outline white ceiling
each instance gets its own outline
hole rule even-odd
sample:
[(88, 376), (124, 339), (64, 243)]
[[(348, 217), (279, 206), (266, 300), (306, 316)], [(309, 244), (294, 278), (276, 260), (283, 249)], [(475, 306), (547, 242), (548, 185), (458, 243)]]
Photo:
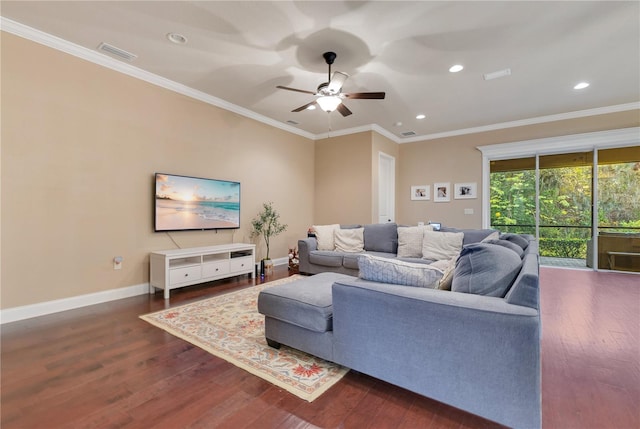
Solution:
[[(300, 123), (292, 127), (307, 135), (322, 136), (330, 129), (335, 133), (370, 127), (383, 130), (400, 142), (504, 126), (513, 122), (538, 122), (571, 112), (595, 109), (599, 112), (637, 108), (640, 100), (640, 2), (584, 1), (569, 2), (341, 1), (230, 1), (123, 1), (1, 1), (2, 17), (95, 51), (102, 41), (139, 56), (130, 65), (165, 78), (281, 124), (289, 130), (288, 119)], [(313, 91), (327, 79), (327, 68), (321, 53), (334, 50), (338, 55), (332, 69), (349, 73), (343, 92), (385, 91), (386, 100), (345, 100), (353, 115), (344, 118), (337, 112), (328, 114), (319, 110), (290, 113), (294, 109), (315, 99), (312, 95), (276, 89), (276, 84)], [(511, 68), (511, 76), (485, 81), (483, 74)], [(170, 32), (180, 33), (189, 40), (184, 46), (171, 43), (165, 35)], [(447, 71), (452, 64), (463, 64), (465, 69), (457, 74)], [(583, 80), (592, 84), (580, 92), (572, 87)], [(411, 130), (418, 137), (407, 139), (400, 134)], [(414, 117), (421, 113), (427, 116), (420, 121)]]

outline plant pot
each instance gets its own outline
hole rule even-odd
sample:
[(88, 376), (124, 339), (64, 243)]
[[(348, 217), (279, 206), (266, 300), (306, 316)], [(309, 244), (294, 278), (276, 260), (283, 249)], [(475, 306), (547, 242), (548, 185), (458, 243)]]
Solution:
[(267, 276), (269, 276), (273, 274), (273, 266), (274, 268), (273, 261), (270, 259), (266, 259), (262, 262), (264, 262), (264, 274)]

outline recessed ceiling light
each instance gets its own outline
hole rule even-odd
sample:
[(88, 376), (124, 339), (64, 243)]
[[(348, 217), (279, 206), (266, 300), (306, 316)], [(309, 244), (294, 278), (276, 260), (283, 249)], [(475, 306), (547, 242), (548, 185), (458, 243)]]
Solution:
[(580, 82), (574, 86), (574, 89), (578, 90), (588, 88), (590, 84), (587, 82)]
[(426, 115), (422, 114), (418, 114), (416, 117), (416, 119), (422, 119), (426, 118)]
[(184, 36), (180, 34), (176, 33), (168, 33), (166, 36), (168, 40), (174, 43), (179, 44), (186, 44), (188, 39)]
[(464, 69), (464, 67), (463, 66), (458, 64), (459, 65), (454, 65), (449, 68), (449, 72), (454, 73), (460, 72), (460, 71)]
[(402, 122), (398, 122), (400, 121), (396, 122), (395, 121), (394, 126), (398, 127), (401, 126), (402, 126)]

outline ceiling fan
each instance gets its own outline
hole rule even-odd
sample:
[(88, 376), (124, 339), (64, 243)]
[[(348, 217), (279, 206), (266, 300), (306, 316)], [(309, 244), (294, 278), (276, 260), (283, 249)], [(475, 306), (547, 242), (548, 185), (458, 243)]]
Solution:
[(369, 92), (347, 93), (341, 92), (342, 87), (349, 76), (348, 74), (338, 71), (331, 74), (331, 66), (335, 61), (337, 54), (333, 52), (325, 52), (323, 56), (328, 66), (328, 79), (330, 80), (319, 85), (316, 92), (281, 86), (276, 88), (309, 94), (318, 97), (313, 101), (295, 109), (291, 112), (299, 112), (314, 106), (318, 106), (324, 111), (329, 113), (338, 110), (344, 117), (353, 114), (342, 102), (345, 99), (385, 99), (385, 92)]

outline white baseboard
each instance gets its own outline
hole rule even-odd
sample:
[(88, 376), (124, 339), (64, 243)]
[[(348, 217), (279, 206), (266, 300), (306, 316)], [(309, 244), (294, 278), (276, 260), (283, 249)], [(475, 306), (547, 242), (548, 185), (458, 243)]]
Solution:
[(89, 294), (28, 305), (0, 310), (0, 324), (12, 322), (59, 312), (83, 307), (149, 293), (149, 284), (145, 283), (128, 287), (108, 290)]
[[(50, 314), (82, 307), (116, 300), (149, 293), (149, 283), (137, 285), (78, 296), (56, 300), (0, 310), (0, 324), (8, 323)], [(288, 257), (273, 259), (274, 265), (288, 265)]]
[(283, 257), (281, 258), (273, 259), (273, 261), (275, 266), (283, 265), (287, 265), (289, 264), (289, 260), (288, 257)]

